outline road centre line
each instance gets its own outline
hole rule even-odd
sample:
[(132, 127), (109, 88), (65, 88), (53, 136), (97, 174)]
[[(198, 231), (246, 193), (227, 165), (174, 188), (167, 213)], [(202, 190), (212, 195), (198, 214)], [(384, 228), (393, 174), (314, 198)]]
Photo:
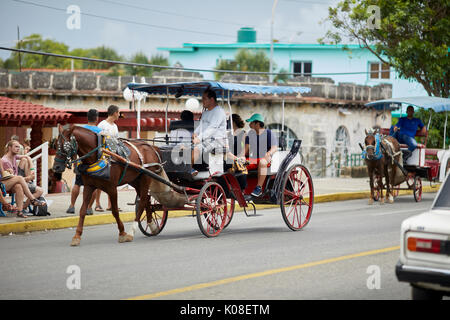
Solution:
[(173, 289), (145, 295), (138, 296), (126, 299), (127, 300), (147, 300), (181, 293), (193, 291), (216, 286), (223, 285), (246, 280), (268, 276), (280, 273), (292, 271), (326, 264), (368, 256), (399, 250), (401, 246), (396, 246), (373, 250), (331, 258), (308, 263), (264, 271), (233, 277), (223, 279), (204, 283), (197, 284), (180, 288)]

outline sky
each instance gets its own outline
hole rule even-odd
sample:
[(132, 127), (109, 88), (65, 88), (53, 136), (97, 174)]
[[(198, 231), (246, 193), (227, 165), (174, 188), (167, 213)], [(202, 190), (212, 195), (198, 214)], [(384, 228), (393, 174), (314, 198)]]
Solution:
[[(157, 50), (158, 47), (181, 47), (183, 43), (236, 43), (238, 29), (242, 27), (254, 27), (257, 32), (257, 43), (269, 43), (272, 12), (274, 0), (228, 0), (224, 1), (210, 0), (136, 0), (132, 1), (106, 0), (0, 0), (0, 46), (13, 47), (17, 40), (17, 27), (19, 27), (21, 39), (36, 32), (44, 37), (67, 44), (70, 50), (77, 48), (93, 48), (103, 45), (113, 48), (126, 59), (138, 52), (143, 52), (149, 57), (156, 54), (168, 56), (168, 52)], [(327, 17), (328, 7), (338, 3), (338, 0), (278, 0), (275, 8), (273, 30), (274, 38), (283, 43), (317, 43), (317, 39), (324, 36), (329, 27), (329, 23), (319, 23)], [(0, 50), (0, 59), (7, 59), (10, 55), (9, 51)], [(82, 14), (78, 15), (72, 9), (79, 10)]]

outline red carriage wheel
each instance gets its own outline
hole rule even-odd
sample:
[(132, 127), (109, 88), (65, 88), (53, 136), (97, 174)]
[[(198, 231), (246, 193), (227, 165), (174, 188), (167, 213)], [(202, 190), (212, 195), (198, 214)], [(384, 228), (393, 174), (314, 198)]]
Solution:
[(422, 182), (420, 177), (419, 176), (415, 176), (414, 181), (413, 189), (414, 197), (415, 201), (417, 202), (421, 201), (422, 197)]
[(207, 182), (202, 188), (197, 198), (196, 205), (197, 221), (200, 229), (203, 234), (208, 237), (216, 237), (223, 229), (227, 220), (232, 220), (227, 216), (228, 206), (226, 196), (222, 187), (217, 182)]
[(302, 165), (294, 165), (287, 172), (283, 182), (280, 206), (283, 218), (288, 227), (292, 230), (295, 231), (299, 230), (306, 226), (310, 219), (312, 214), (314, 199), (314, 192), (312, 178), (307, 168)]
[[(149, 236), (154, 236), (159, 234), (164, 228), (167, 221), (168, 215), (168, 210), (158, 211), (153, 210), (149, 213), (144, 210), (142, 214), (138, 224), (139, 228), (144, 235)], [(157, 202), (154, 198), (150, 196), (149, 200), (152, 206), (157, 204)], [(135, 202), (136, 207), (135, 211), (137, 211), (140, 199), (137, 195)]]

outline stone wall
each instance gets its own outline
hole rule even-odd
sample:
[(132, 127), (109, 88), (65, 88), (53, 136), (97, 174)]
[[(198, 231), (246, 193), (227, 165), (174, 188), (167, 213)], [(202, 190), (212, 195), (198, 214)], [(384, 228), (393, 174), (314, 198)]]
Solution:
[[(344, 154), (361, 153), (358, 144), (363, 142), (365, 129), (378, 125), (382, 127), (390, 127), (391, 116), (389, 111), (380, 112), (363, 106), (368, 101), (391, 98), (392, 88), (390, 84), (382, 84), (370, 87), (351, 83), (336, 83), (330, 78), (297, 77), (288, 80), (284, 85), (310, 87), (312, 92), (295, 97), (293, 96), (286, 98), (284, 123), (298, 139), (302, 140), (302, 155), (309, 161), (307, 165), (316, 177), (324, 172), (323, 163), (327, 168), (327, 175), (330, 175), (332, 156), (336, 153)], [(57, 73), (33, 72), (9, 73), (0, 71), (0, 94), (54, 108), (69, 110), (86, 110), (93, 108), (105, 111), (110, 104), (114, 104), (125, 110), (131, 109), (131, 104), (123, 99), (123, 90), (134, 78), (127, 76), (109, 76), (85, 73)], [(265, 116), (267, 125), (278, 125), (282, 123), (282, 106), (280, 97), (234, 96), (231, 101), (232, 112), (240, 114), (244, 121), (254, 113), (260, 113)], [(136, 77), (135, 82), (160, 83), (204, 81), (200, 73), (186, 72), (175, 70), (155, 72), (152, 77)], [(252, 84), (267, 85), (266, 78), (253, 75), (224, 75), (222, 81)], [(167, 105), (166, 97), (150, 96), (141, 105), (141, 110), (156, 109), (165, 109)], [(171, 110), (184, 110), (187, 97), (175, 98), (170, 96), (169, 105)], [(347, 136), (345, 143), (338, 141), (338, 132), (344, 131)], [(224, 108), (228, 113), (228, 107), (225, 102)], [(53, 133), (56, 136), (56, 128)]]
[[(90, 95), (121, 96), (123, 91), (127, 84), (133, 81), (133, 77), (127, 76), (110, 76), (87, 73), (66, 72), (62, 73), (42, 72), (33, 72), (10, 73), (6, 71), (0, 72), (0, 94), (25, 94), (29, 93), (40, 94), (65, 94), (69, 92), (73, 95)], [(328, 78), (301, 77), (289, 78), (285, 84), (278, 85), (301, 86), (307, 86), (311, 88), (311, 92), (302, 96), (307, 97), (318, 97), (327, 99), (363, 102), (390, 98), (392, 94), (392, 86), (388, 84), (381, 84), (373, 87), (346, 83), (335, 84), (333, 80)], [(144, 82), (153, 84), (160, 83), (204, 81), (201, 73), (172, 70), (165, 70), (160, 72), (155, 72), (152, 77), (136, 77), (136, 82)], [(267, 79), (261, 76), (253, 75), (224, 75), (220, 81), (251, 84), (267, 85)]]

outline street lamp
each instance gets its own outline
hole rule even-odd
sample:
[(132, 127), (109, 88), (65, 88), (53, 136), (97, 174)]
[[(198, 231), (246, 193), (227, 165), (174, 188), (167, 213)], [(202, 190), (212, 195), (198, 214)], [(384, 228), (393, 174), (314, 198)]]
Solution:
[[(130, 90), (127, 86), (123, 92), (123, 96), (125, 100), (131, 102), (132, 100), (134, 104), (136, 100), (137, 102), (137, 109), (136, 107), (137, 115), (137, 130), (136, 135), (137, 139), (140, 139), (140, 132), (141, 116), (140, 112), (141, 100), (146, 98), (147, 97), (147, 93), (146, 92), (131, 90)], [(146, 84), (145, 79), (143, 76), (141, 79), (141, 84)], [(135, 82), (133, 77), (133, 83)]]

